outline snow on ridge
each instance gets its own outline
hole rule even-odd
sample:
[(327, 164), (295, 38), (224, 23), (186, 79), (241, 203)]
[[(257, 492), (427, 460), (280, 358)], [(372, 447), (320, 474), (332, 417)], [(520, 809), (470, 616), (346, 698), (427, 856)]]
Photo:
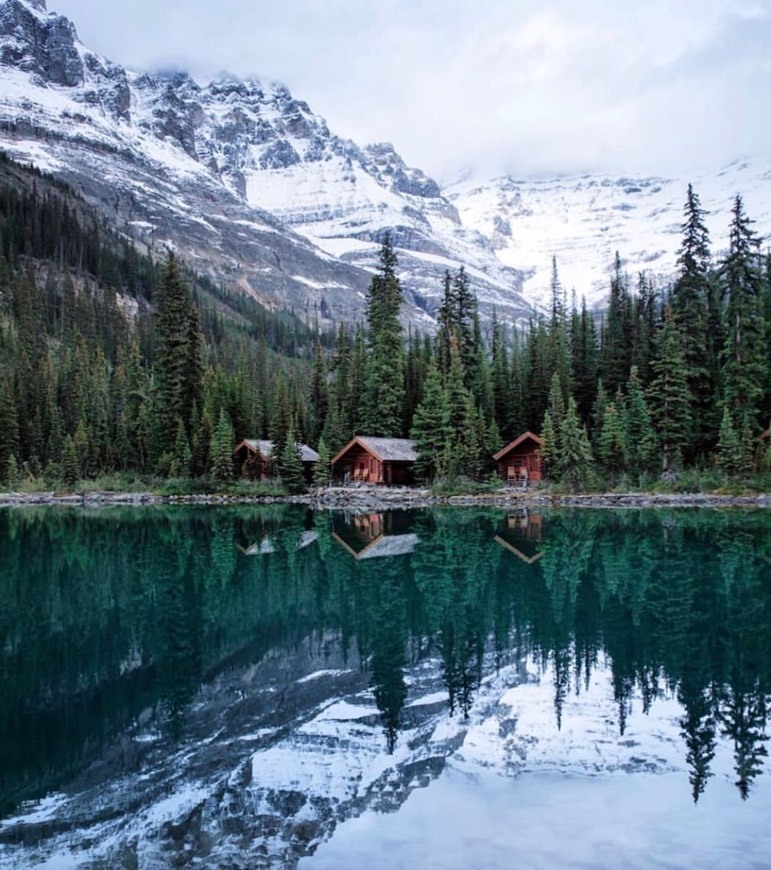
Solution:
[(545, 303), (549, 294), (552, 256), (556, 256), (562, 285), (570, 292), (573, 288), (591, 304), (599, 304), (606, 298), (616, 250), (634, 286), (638, 272), (644, 270), (664, 285), (675, 272), (687, 185), (691, 180), (706, 212), (706, 223), (711, 234), (713, 255), (718, 256), (725, 250), (732, 203), (737, 193), (743, 196), (748, 215), (756, 221), (755, 228), (762, 237), (771, 234), (771, 166), (766, 162), (752, 163), (740, 159), (712, 173), (702, 173), (692, 179), (665, 177), (633, 177), (584, 174), (547, 179), (517, 180), (508, 176), (481, 183), (475, 180), (457, 182), (445, 191), (467, 224), (492, 239), (502, 262), (527, 274), (524, 285), (526, 296)]

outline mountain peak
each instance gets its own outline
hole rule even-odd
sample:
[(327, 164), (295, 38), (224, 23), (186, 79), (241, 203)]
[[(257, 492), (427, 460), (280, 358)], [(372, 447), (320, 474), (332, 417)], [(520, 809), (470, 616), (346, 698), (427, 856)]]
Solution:
[(47, 7), (46, 0), (27, 0), (28, 4), (42, 11), (47, 12)]

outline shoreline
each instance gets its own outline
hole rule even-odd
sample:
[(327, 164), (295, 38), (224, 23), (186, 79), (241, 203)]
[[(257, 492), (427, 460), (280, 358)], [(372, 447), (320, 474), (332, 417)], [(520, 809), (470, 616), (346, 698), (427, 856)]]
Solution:
[(323, 487), (306, 494), (290, 496), (258, 496), (219, 494), (160, 495), (150, 492), (123, 492), (101, 491), (73, 493), (41, 492), (27, 493), (0, 493), (0, 507), (61, 506), (96, 508), (114, 506), (198, 505), (218, 506), (241, 504), (299, 504), (317, 510), (353, 510), (358, 512), (426, 508), (443, 506), (507, 508), (555, 508), (572, 507), (595, 508), (771, 508), (771, 493), (732, 495), (704, 493), (654, 493), (648, 492), (557, 494), (535, 489), (529, 491), (504, 489), (484, 494), (436, 496), (427, 489), (375, 486), (359, 487)]

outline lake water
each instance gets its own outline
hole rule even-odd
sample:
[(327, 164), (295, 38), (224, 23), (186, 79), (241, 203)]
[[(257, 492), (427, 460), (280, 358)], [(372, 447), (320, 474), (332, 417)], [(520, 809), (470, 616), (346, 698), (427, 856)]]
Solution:
[(0, 867), (265, 867), (340, 868), (771, 867), (771, 798), (766, 739), (771, 687), (771, 513), (730, 511), (483, 511), (470, 508), (376, 514), (321, 512), (283, 506), (0, 510)]

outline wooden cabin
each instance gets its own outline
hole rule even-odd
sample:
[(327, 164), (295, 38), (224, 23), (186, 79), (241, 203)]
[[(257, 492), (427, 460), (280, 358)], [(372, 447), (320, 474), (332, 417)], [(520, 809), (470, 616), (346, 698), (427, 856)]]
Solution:
[(498, 464), (501, 477), (507, 483), (523, 485), (527, 482), (539, 482), (542, 478), (542, 468), (540, 451), (543, 444), (542, 439), (529, 431), (523, 434), (495, 454), (493, 458)]
[(332, 459), (332, 473), (334, 478), (345, 483), (359, 482), (373, 484), (398, 485), (408, 485), (414, 482), (413, 466), (417, 458), (414, 442), (409, 439), (356, 436)]
[[(244, 439), (236, 446), (234, 453), (239, 477), (244, 477), (250, 480), (264, 480), (271, 477), (274, 465), (273, 444), (271, 440)], [(312, 483), (315, 464), (319, 458), (318, 453), (304, 443), (296, 444), (302, 462), (306, 483)]]

